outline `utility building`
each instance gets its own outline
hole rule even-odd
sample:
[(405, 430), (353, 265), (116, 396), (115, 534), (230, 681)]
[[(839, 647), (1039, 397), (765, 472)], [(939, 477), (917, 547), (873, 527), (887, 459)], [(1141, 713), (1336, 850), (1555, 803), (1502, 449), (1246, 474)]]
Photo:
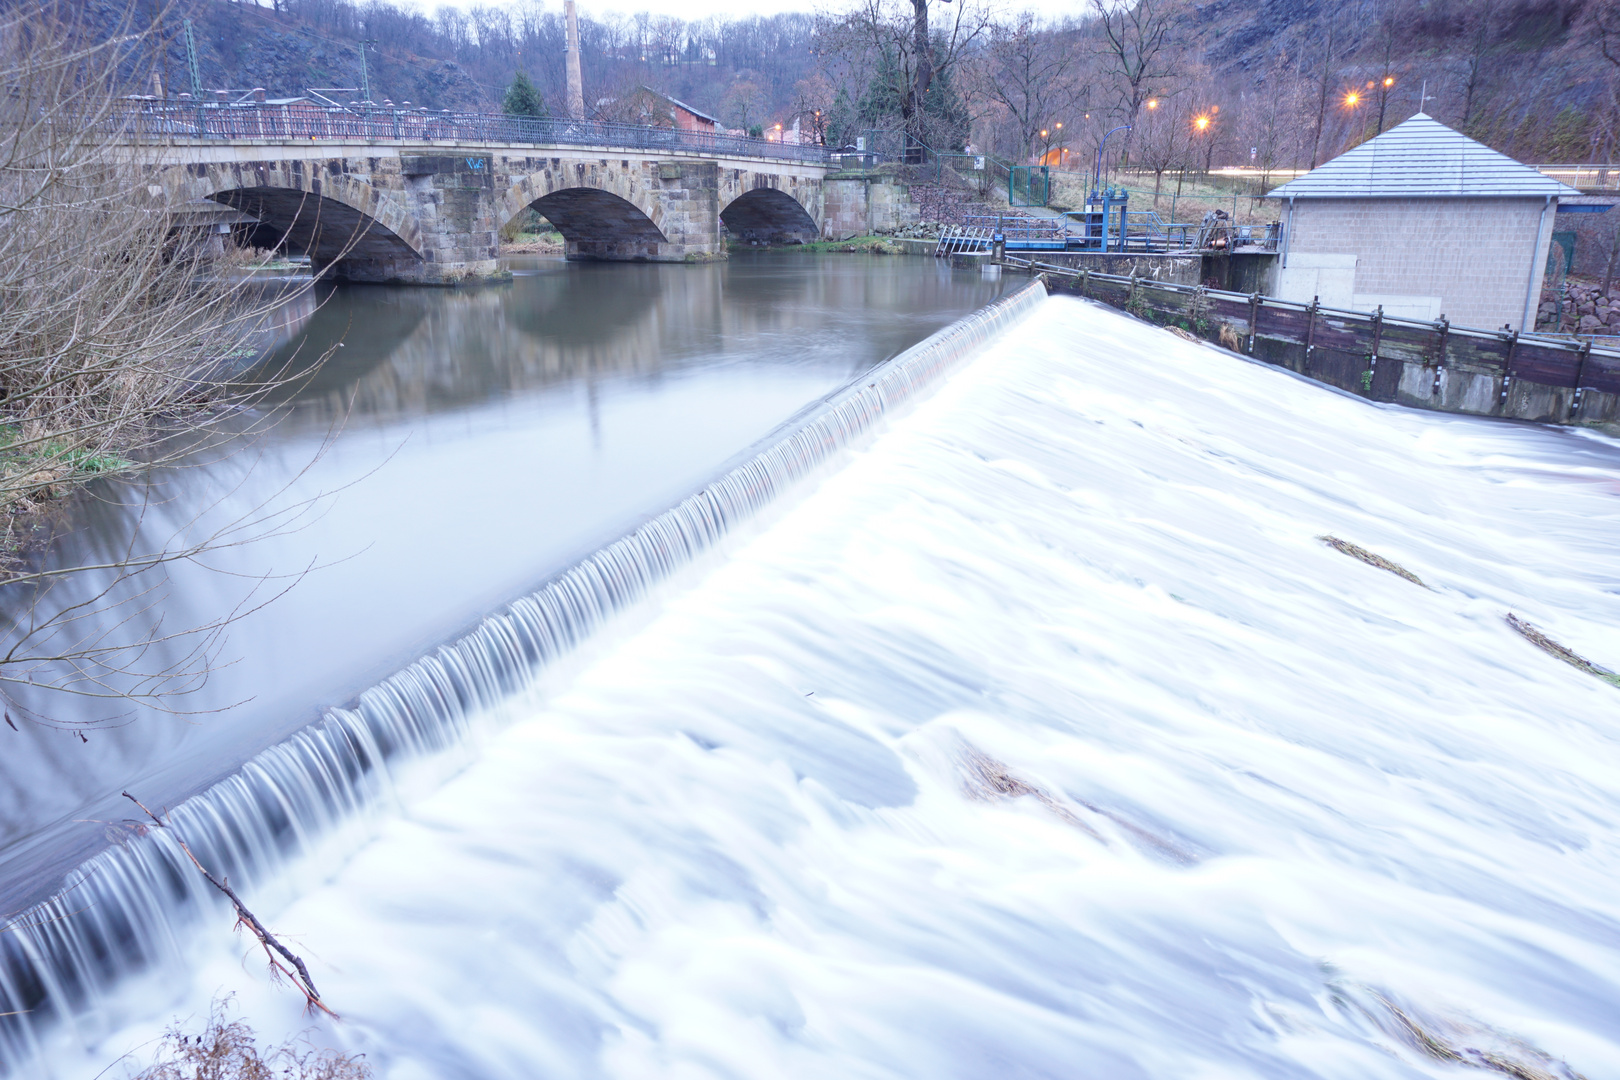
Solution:
[(1581, 193), (1420, 114), (1271, 192), (1267, 197), (1282, 200), (1283, 242), (1276, 289), (1278, 297), (1308, 304), (1317, 296), (1323, 306), (1370, 312), (1382, 307), (1386, 315), (1423, 320), (1446, 318), (1460, 327), (1532, 329), (1560, 198), (1578, 198)]

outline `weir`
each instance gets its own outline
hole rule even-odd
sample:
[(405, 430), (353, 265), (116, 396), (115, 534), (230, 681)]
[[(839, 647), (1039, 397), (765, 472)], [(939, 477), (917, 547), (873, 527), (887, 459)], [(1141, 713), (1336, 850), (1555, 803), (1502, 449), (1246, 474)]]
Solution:
[[(343, 826), (388, 799), (400, 767), (464, 741), (479, 718), (531, 683), (545, 668), (839, 453), (930, 391), (986, 343), (1031, 313), (1047, 296), (1038, 280), (948, 327), (857, 379), (789, 422), (704, 488), (480, 624), (475, 630), (361, 694), (352, 708), (331, 709), (319, 722), (251, 759), (237, 773), (171, 810), (171, 821), (205, 866), (248, 895)], [(168, 831), (149, 831), (132, 818), (106, 826), (111, 846), (75, 870), (53, 897), (14, 918), (0, 931), (0, 1073), (22, 1075), (54, 1031), (69, 1025), (88, 1035), (118, 1022), (107, 1007), (115, 987), (134, 976), (157, 976), (181, 962), (188, 934), (204, 920), (230, 919), (228, 904), (192, 869)]]

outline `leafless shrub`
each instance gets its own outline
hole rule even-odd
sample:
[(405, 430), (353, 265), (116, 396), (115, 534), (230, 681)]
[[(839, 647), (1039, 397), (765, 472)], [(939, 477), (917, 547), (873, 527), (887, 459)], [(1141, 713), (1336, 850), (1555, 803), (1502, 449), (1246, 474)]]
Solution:
[[(157, 703), (195, 688), (210, 668), (221, 628), (265, 597), (203, 627), (172, 628), (144, 616), (162, 600), (162, 567), (285, 528), (289, 514), (256, 512), (200, 538), (179, 535), (156, 550), (122, 550), (108, 565), (52, 567), (31, 556), (42, 514), (101, 476), (131, 480), (106, 491), (150, 500), (149, 470), (182, 462), (210, 446), (242, 441), (275, 415), (247, 411), (293, 374), (258, 364), (275, 310), (308, 282), (272, 294), (241, 272), (245, 256), (220, 260), (194, 209), (172, 205), (157, 177), (166, 143), (186, 135), (132, 106), (124, 87), (142, 88), (138, 61), (152, 52), (147, 34), (126, 25), (90, 34), (75, 21), (90, 17), (68, 0), (0, 7), (0, 587), (0, 695), (22, 713), (7, 687), (46, 685), (71, 692)], [(105, 587), (60, 603), (50, 594), (66, 577), (113, 571)], [(176, 662), (172, 647), (150, 671), (141, 667), (156, 647), (191, 637), (195, 646)], [(144, 621), (156, 629), (131, 635), (128, 628)], [(301, 358), (306, 372), (319, 358)]]
[(261, 1051), (252, 1028), (244, 1020), (230, 1018), (231, 1001), (227, 998), (215, 1000), (201, 1032), (191, 1033), (179, 1023), (169, 1028), (152, 1065), (137, 1074), (136, 1080), (368, 1080), (373, 1071), (361, 1055), (347, 1056), (331, 1050), (317, 1051), (292, 1041)]

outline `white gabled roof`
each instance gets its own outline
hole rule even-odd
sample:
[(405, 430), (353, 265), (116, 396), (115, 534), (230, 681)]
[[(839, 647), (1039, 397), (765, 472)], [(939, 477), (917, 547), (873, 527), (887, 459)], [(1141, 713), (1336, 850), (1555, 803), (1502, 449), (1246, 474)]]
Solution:
[(1269, 198), (1319, 198), (1575, 196), (1581, 193), (1438, 122), (1420, 112), (1404, 122), (1268, 193)]

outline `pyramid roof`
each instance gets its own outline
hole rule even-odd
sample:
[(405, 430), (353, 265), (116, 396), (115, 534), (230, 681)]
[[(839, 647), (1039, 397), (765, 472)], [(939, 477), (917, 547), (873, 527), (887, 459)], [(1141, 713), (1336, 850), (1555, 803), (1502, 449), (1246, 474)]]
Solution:
[(1420, 112), (1404, 122), (1268, 193), (1271, 198), (1521, 197), (1575, 196), (1581, 193), (1450, 128)]

